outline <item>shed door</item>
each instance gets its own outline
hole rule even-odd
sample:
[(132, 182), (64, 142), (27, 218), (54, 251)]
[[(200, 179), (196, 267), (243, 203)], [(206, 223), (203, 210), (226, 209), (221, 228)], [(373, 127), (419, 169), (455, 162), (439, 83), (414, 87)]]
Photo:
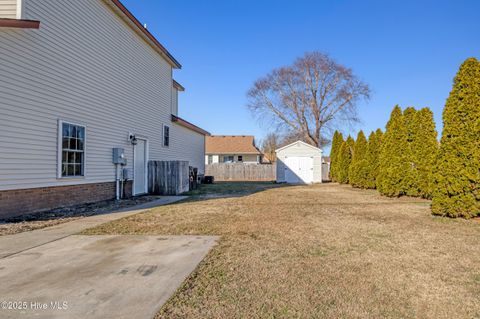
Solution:
[(147, 192), (146, 187), (146, 179), (147, 155), (146, 140), (138, 139), (137, 144), (134, 151), (134, 174), (133, 191), (134, 195), (143, 194)]
[(313, 183), (313, 157), (287, 157), (285, 161), (285, 179), (287, 183)]

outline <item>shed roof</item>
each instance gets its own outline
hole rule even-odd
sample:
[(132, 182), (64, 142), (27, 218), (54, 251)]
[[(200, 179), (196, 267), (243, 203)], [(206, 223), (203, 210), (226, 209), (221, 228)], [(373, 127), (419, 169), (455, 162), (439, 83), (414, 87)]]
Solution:
[(255, 146), (254, 140), (254, 136), (247, 136), (243, 135), (239, 136), (233, 136), (218, 135), (214, 136), (206, 136), (206, 154), (253, 154), (262, 155), (261, 151)]
[(297, 145), (302, 145), (308, 147), (312, 149), (312, 151), (322, 152), (323, 151), (319, 148), (309, 144), (299, 140), (297, 141), (292, 143), (284, 146), (280, 148), (275, 150), (275, 152), (278, 152), (287, 149), (291, 147), (293, 147)]

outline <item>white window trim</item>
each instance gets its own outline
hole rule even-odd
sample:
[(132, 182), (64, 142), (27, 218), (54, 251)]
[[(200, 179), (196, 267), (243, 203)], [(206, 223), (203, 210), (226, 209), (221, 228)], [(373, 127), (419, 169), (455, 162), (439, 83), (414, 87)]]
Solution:
[[(70, 179), (84, 179), (87, 175), (87, 169), (86, 171), (87, 165), (86, 166), (87, 159), (87, 150), (86, 152), (87, 146), (87, 126), (84, 124), (77, 123), (73, 121), (63, 120), (59, 119), (57, 126), (57, 179), (67, 180)], [(62, 154), (63, 148), (62, 150), (63, 130), (63, 123), (84, 127), (84, 148), (83, 152), (84, 156), (83, 169), (83, 176), (62, 176)]]
[[(171, 143), (171, 127), (169, 125), (163, 124), (162, 127), (162, 147), (169, 148)], [(168, 127), (169, 131), (169, 137), (168, 135), (169, 140), (168, 141), (168, 145), (165, 145), (165, 127)]]

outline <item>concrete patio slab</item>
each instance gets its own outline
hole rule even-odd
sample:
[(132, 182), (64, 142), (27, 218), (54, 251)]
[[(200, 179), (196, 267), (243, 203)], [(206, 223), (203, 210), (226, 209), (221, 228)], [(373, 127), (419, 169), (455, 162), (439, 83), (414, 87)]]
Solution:
[(130, 207), (114, 212), (86, 217), (66, 223), (41, 229), (12, 235), (0, 236), (0, 259), (53, 241), (58, 240), (77, 233), (88, 228), (92, 227), (121, 218), (140, 213), (149, 209), (156, 207), (173, 203), (187, 198), (189, 196), (163, 196), (165, 197), (143, 204)]
[[(163, 304), (204, 257), (217, 240), (215, 236), (89, 236), (73, 235), (0, 259), (0, 318), (7, 318), (152, 318)], [(9, 306), (22, 309), (3, 309)]]

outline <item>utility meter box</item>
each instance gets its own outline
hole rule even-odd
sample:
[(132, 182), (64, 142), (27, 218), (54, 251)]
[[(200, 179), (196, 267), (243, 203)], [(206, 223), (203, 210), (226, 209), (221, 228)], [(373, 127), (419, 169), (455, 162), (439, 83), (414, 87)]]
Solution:
[(125, 157), (124, 150), (123, 148), (113, 148), (113, 164), (117, 164), (126, 165), (127, 163), (127, 161)]

